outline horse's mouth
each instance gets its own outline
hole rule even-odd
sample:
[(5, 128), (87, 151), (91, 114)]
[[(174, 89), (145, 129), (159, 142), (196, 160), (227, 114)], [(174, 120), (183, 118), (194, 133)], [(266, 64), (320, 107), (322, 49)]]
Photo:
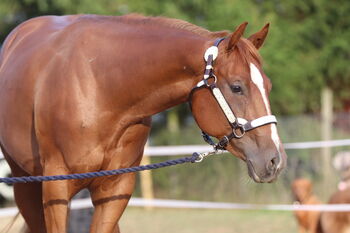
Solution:
[(248, 169), (248, 173), (251, 178), (257, 183), (262, 183), (261, 179), (260, 178), (256, 173), (253, 164), (252, 166), (252, 162), (250, 160), (246, 160), (247, 165)]
[(272, 175), (268, 177), (264, 177), (262, 178), (258, 176), (251, 161), (248, 158), (246, 161), (248, 169), (248, 173), (251, 178), (257, 183), (271, 183), (275, 181), (277, 179), (280, 169), (276, 170), (276, 172)]

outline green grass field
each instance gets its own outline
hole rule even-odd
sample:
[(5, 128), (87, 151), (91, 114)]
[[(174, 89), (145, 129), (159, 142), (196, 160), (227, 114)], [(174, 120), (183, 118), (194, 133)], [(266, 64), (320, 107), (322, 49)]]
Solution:
[(191, 209), (161, 209), (145, 210), (141, 208), (129, 207), (125, 212), (120, 222), (120, 228), (122, 232), (127, 233), (198, 233), (250, 233), (297, 233), (297, 226), (292, 212), (260, 211), (205, 210)]
[[(207, 233), (291, 233), (297, 233), (297, 226), (293, 214), (289, 212), (263, 211), (243, 211), (221, 210), (176, 209), (160, 209), (146, 210), (142, 208), (128, 207), (125, 212), (120, 222), (120, 228), (122, 233)], [(8, 233), (18, 233), (23, 225), (23, 219), (19, 218)], [(12, 218), (0, 218), (0, 232), (10, 222)], [(74, 232), (77, 233), (87, 233), (85, 232)]]

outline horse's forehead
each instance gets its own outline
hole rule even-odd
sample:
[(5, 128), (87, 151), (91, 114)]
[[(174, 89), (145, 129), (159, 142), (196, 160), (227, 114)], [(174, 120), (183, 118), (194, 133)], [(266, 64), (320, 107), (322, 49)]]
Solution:
[(255, 65), (256, 64), (250, 63), (250, 77), (253, 83), (259, 87), (262, 85), (264, 85), (264, 79), (260, 71)]
[(249, 77), (248, 79), (254, 84), (255, 84), (254, 86), (259, 84), (260, 85), (264, 88), (267, 94), (270, 92), (272, 85), (269, 78), (267, 77), (263, 71), (260, 66), (258, 66), (254, 63), (250, 63), (249, 66)]
[(267, 97), (267, 92), (265, 88), (264, 78), (263, 77), (259, 69), (252, 63), (250, 63), (250, 76), (251, 80), (255, 85), (258, 89), (260, 93), (263, 100), (266, 111), (269, 114), (271, 114), (270, 109), (269, 103)]
[(239, 56), (236, 56), (234, 60), (236, 62), (228, 61), (227, 66), (224, 66), (229, 68), (226, 71), (230, 77), (234, 77), (236, 76), (241, 77), (242, 80), (247, 84), (252, 82), (254, 84), (261, 83), (266, 84), (268, 85), (269, 80), (265, 78), (263, 73), (260, 70), (260, 65), (255, 65), (259, 63), (252, 59), (245, 59)]

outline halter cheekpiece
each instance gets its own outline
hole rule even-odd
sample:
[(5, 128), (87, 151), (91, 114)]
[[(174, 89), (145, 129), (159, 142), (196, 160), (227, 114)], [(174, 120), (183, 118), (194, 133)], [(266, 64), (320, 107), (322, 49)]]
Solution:
[(218, 45), (226, 38), (218, 38), (214, 43), (214, 45), (207, 49), (204, 55), (204, 60), (206, 61), (206, 65), (204, 75), (202, 80), (196, 85), (191, 92), (191, 96), (196, 89), (204, 87), (209, 88), (227, 119), (229, 123), (232, 128), (232, 133), (221, 138), (216, 145), (208, 134), (202, 131), (202, 135), (204, 140), (209, 144), (213, 146), (215, 150), (224, 150), (228, 144), (230, 140), (234, 138), (239, 139), (243, 137), (246, 132), (265, 125), (273, 123), (276, 124), (278, 119), (273, 115), (269, 115), (263, 116), (253, 120), (249, 121), (243, 118), (236, 117), (221, 91), (216, 85), (217, 79), (213, 71), (213, 63), (218, 55)]

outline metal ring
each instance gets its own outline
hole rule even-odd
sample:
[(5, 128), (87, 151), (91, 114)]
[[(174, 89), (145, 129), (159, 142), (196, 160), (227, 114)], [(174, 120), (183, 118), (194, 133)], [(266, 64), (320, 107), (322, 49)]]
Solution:
[(221, 149), (225, 149), (225, 148), (229, 142), (230, 141), (228, 137), (226, 135), (216, 144), (215, 149), (216, 150)]
[(239, 139), (243, 137), (244, 136), (246, 131), (245, 130), (244, 126), (242, 124), (238, 124), (233, 128), (232, 133), (234, 134), (235, 138)]
[[(213, 84), (216, 84), (217, 80), (217, 78), (213, 73), (211, 76), (206, 79), (203, 80), (206, 86), (209, 87)], [(213, 83), (209, 84), (211, 83), (207, 82), (211, 79), (214, 79)]]
[(202, 153), (200, 153), (198, 157), (195, 161), (197, 163), (199, 163), (203, 161), (204, 157)]

